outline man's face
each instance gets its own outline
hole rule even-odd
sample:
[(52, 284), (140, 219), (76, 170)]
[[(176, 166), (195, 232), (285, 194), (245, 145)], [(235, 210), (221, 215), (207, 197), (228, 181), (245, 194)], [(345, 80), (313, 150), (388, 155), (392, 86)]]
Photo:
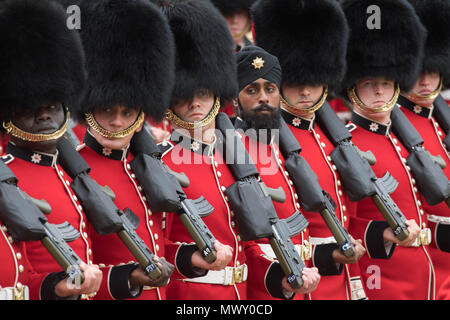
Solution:
[[(134, 109), (119, 105), (115, 105), (115, 106), (102, 109), (96, 109), (93, 113), (96, 120), (101, 127), (112, 132), (118, 132), (126, 129), (133, 125), (137, 119), (141, 111)], [(117, 150), (125, 148), (130, 142), (134, 134), (131, 134), (122, 138), (107, 138), (102, 136), (94, 130), (90, 130), (90, 132), (95, 138), (99, 144), (106, 148)], [(142, 129), (142, 125), (135, 131), (138, 132)]]
[(210, 112), (213, 107), (214, 103), (214, 94), (206, 89), (201, 89), (196, 91), (192, 100), (177, 101), (171, 108), (174, 113), (180, 118), (185, 121), (190, 122), (199, 122), (203, 120)]
[(438, 89), (440, 82), (440, 73), (422, 73), (418, 80), (410, 92), (414, 96), (407, 97), (413, 102), (418, 105), (426, 107), (430, 106), (435, 101), (432, 99), (428, 99), (420, 98), (420, 96), (424, 96), (428, 95)]
[(324, 87), (321, 85), (292, 85), (284, 84), (282, 87), (283, 96), (291, 105), (300, 110), (310, 108), (316, 104), (322, 96)]
[(250, 22), (250, 18), (248, 13), (245, 9), (241, 9), (230, 15), (224, 17), (228, 27), (233, 37), (237, 35), (241, 35), (245, 30), (248, 26)]
[[(65, 119), (65, 113), (61, 103), (45, 103), (36, 110), (32, 111), (24, 109), (19, 109), (15, 114), (12, 123), (24, 131), (35, 134), (50, 134), (55, 132), (63, 126)], [(59, 140), (54, 140), (38, 142), (33, 142), (27, 141), (11, 136), (11, 141), (20, 147), (32, 151), (36, 151), (50, 153), (54, 153), (56, 150), (56, 146)]]
[(356, 91), (361, 102), (365, 105), (370, 108), (378, 108), (389, 103), (392, 99), (394, 95), (395, 91), (395, 82), (391, 80), (386, 79), (382, 77), (377, 77), (373, 78), (366, 78), (356, 84)]
[(272, 129), (279, 128), (279, 114), (280, 110), (279, 106), (280, 102), (279, 90), (277, 85), (264, 79), (260, 78), (246, 86), (240, 91), (238, 99), (239, 101), (239, 114), (249, 128), (257, 129)]

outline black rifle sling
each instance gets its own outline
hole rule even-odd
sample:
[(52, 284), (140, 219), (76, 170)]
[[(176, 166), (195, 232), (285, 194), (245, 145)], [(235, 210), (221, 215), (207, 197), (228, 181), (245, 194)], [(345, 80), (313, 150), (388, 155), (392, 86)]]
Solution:
[(374, 173), (368, 162), (361, 158), (351, 140), (352, 136), (347, 128), (337, 116), (329, 104), (326, 101), (323, 106), (316, 112), (316, 120), (318, 124), (327, 137), (333, 144), (336, 147), (330, 155), (339, 172), (340, 178), (345, 189), (351, 201), (359, 201), (375, 194), (375, 189), (372, 183), (372, 179), (376, 178)]
[(347, 140), (349, 140), (353, 137), (349, 131), (338, 117), (326, 100), (321, 108), (315, 112), (316, 116), (316, 121), (329, 140), (336, 146), (341, 142)]
[(243, 240), (247, 241), (270, 237), (273, 233), (270, 219), (277, 219), (276, 212), (270, 197), (265, 195), (260, 192), (256, 192), (252, 189), (260, 188), (258, 179), (259, 173), (257, 169), (240, 138), (237, 134), (231, 121), (226, 114), (220, 112), (216, 118), (216, 127), (220, 132), (222, 136), (218, 136), (218, 143), (223, 145), (223, 156), (229, 169), (235, 178), (236, 182), (229, 186), (225, 192), (236, 216), (239, 232)]
[(397, 105), (393, 110), (391, 115), (392, 127), (393, 132), (407, 149), (410, 154), (407, 159), (407, 163), (417, 183), (418, 188), (430, 205), (435, 205), (447, 199), (450, 195), (450, 189), (448, 179), (437, 163), (432, 159), (430, 155), (423, 147), (424, 141), (417, 130), (403, 113)]

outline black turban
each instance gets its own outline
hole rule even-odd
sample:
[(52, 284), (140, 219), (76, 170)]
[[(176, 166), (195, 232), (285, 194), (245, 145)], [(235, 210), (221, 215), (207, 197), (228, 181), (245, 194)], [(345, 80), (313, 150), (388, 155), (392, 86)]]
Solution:
[(278, 88), (280, 88), (281, 80), (281, 67), (277, 57), (270, 54), (261, 48), (256, 46), (247, 46), (237, 53), (236, 54), (236, 58), (238, 70), (238, 79), (239, 91), (249, 84), (260, 78), (262, 78), (276, 84)]

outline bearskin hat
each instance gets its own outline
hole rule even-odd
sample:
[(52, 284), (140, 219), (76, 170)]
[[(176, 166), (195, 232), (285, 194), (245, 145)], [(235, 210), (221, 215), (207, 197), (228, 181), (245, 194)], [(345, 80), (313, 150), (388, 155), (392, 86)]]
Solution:
[[(347, 51), (348, 70), (343, 83), (343, 89), (353, 86), (357, 81), (366, 77), (384, 77), (397, 82), (402, 90), (409, 91), (412, 87), (420, 74), (420, 63), (423, 59), (426, 31), (414, 9), (406, 0), (343, 0), (342, 4), (350, 29), (351, 34)], [(370, 26), (368, 21), (371, 16), (367, 13), (370, 6), (379, 10), (372, 13), (378, 14), (379, 26)]]
[(445, 81), (450, 84), (450, 0), (409, 0), (428, 32), (425, 47), (425, 54), (422, 71), (433, 72), (439, 72), (443, 76)]
[(44, 0), (7, 0), (0, 2), (0, 41), (2, 45), (0, 51), (0, 109), (2, 120), (12, 119), (16, 108), (26, 108), (32, 110), (39, 108), (44, 102), (59, 102), (75, 114), (79, 106), (79, 101), (85, 81), (84, 56), (80, 38), (77, 32), (66, 27), (66, 13), (62, 6), (54, 1)]
[(121, 105), (140, 110), (157, 121), (162, 120), (169, 104), (174, 81), (175, 48), (171, 31), (166, 18), (155, 5), (146, 0), (82, 0), (79, 4), (82, 16), (80, 32), (86, 55), (86, 67), (88, 74), (86, 93), (83, 100), (82, 112), (86, 113), (106, 106)]
[(346, 54), (348, 35), (348, 29), (345, 17), (338, 3), (334, 0), (317, 0), (313, 1), (307, 0), (259, 0), (251, 9), (254, 24), (255, 38), (256, 44), (272, 54), (278, 57), (282, 68), (282, 82), (292, 84), (320, 84), (334, 87), (338, 85), (344, 76), (346, 64)]
[(232, 38), (225, 21), (220, 12), (207, 0), (159, 0), (155, 1), (168, 18), (175, 39), (176, 49), (176, 74), (175, 87), (172, 95), (173, 99), (189, 100), (193, 98), (196, 90), (200, 88), (211, 90), (218, 97), (229, 100), (234, 98), (237, 94), (237, 73)]
[(211, 1), (219, 10), (224, 16), (230, 15), (241, 9), (250, 10), (250, 8), (256, 0), (211, 0)]

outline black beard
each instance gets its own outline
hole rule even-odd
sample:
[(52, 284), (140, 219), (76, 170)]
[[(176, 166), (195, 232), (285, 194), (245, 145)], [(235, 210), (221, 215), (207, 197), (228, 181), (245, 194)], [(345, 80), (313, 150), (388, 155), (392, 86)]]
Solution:
[[(244, 123), (245, 130), (254, 129), (249, 131), (256, 131), (256, 137), (258, 141), (269, 144), (272, 134), (272, 130), (279, 129), (280, 127), (280, 121), (281, 113), (280, 108), (276, 108), (266, 104), (262, 104), (256, 107), (248, 112), (244, 111), (239, 101), (239, 104), (241, 114), (240, 116)], [(257, 114), (258, 111), (269, 110), (271, 114)]]

